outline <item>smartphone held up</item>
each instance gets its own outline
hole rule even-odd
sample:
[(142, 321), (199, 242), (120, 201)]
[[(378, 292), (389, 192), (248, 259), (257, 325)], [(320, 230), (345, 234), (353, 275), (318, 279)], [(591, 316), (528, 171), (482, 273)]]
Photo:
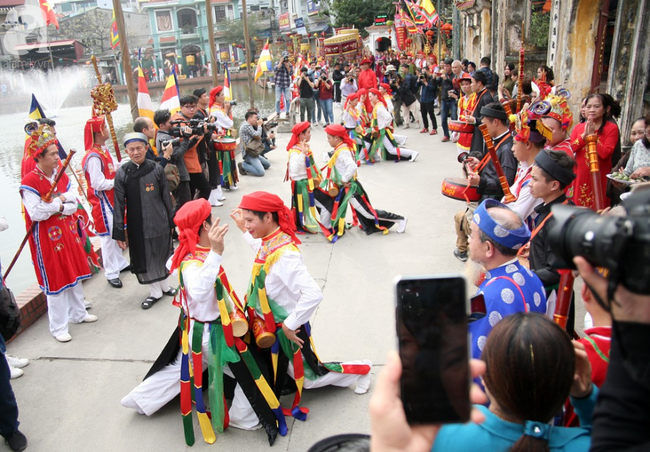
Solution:
[(469, 397), (470, 385), (467, 302), (465, 291), (465, 281), (462, 276), (445, 274), (433, 276), (409, 276), (399, 277), (396, 284), (396, 317), (399, 352), (402, 364), (402, 374), (400, 382), (401, 397), (407, 420), (410, 424), (432, 424), (465, 422), (469, 420), (471, 406)]

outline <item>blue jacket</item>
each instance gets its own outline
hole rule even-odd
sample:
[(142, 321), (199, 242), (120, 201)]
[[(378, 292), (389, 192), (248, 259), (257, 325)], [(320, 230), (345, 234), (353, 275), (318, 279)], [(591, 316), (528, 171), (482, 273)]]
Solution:
[[(485, 407), (479, 405), (475, 406), (485, 414), (486, 420), (481, 424), (470, 423), (464, 424), (452, 424), (443, 426), (436, 438), (432, 452), (445, 451), (463, 452), (490, 451), (499, 452), (509, 450), (519, 439), (523, 433), (523, 425), (508, 422), (499, 418)], [(598, 389), (594, 384), (591, 396), (584, 399), (570, 399), (580, 420), (580, 427), (552, 427), (548, 444), (551, 452), (588, 452), (591, 441), (591, 428), (593, 411), (598, 395)]]

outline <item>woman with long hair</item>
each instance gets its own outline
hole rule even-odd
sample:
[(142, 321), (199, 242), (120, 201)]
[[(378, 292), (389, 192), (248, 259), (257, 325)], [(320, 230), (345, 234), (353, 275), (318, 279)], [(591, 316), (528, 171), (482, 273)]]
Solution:
[(606, 208), (610, 205), (610, 199), (606, 194), (607, 180), (606, 176), (620, 157), (620, 135), (619, 128), (612, 118), (619, 117), (621, 110), (620, 105), (610, 96), (597, 93), (587, 96), (585, 104), (585, 113), (586, 121), (576, 125), (571, 134), (571, 143), (577, 165), (576, 170), (576, 178), (567, 197), (573, 197), (573, 202), (577, 205), (595, 209), (595, 196), (591, 178), (586, 142), (586, 137), (594, 134), (598, 135), (597, 148), (601, 185), (601, 194)]

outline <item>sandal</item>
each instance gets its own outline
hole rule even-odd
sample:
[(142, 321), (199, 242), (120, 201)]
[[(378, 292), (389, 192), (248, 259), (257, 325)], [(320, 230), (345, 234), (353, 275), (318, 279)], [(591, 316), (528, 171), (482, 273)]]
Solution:
[(167, 291), (164, 291), (163, 294), (169, 296), (175, 296), (177, 292), (177, 288), (171, 288)]
[(141, 305), (142, 309), (146, 309), (144, 310), (151, 308), (155, 303), (159, 301), (162, 297), (160, 298), (148, 297)]

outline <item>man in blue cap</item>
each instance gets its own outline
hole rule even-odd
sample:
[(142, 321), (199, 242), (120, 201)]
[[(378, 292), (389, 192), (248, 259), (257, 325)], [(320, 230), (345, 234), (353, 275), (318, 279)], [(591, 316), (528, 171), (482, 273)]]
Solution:
[(172, 237), (173, 219), (171, 197), (163, 167), (146, 158), (148, 139), (143, 133), (127, 133), (124, 138), (124, 144), (131, 161), (122, 165), (116, 173), (114, 185), (114, 212), (112, 237), (117, 241), (120, 248), (126, 249), (127, 230), (126, 225), (128, 216), (128, 235), (131, 272), (135, 274), (139, 283), (149, 285), (150, 295), (141, 305), (143, 309), (148, 309), (164, 295), (175, 295), (167, 281), (169, 273), (165, 265), (172, 252)]
[(474, 212), (471, 230), (469, 251), (471, 260), (484, 268), (485, 276), (478, 288), (477, 294), (483, 293), (486, 308), (485, 316), (469, 324), (469, 330), (472, 335), (472, 357), (479, 360), (488, 335), (493, 327), (506, 316), (520, 312), (531, 312), (546, 313), (546, 299), (544, 287), (539, 278), (520, 264), (517, 258), (517, 251), (530, 240), (530, 231), (517, 214), (499, 201), (487, 199), (478, 206)]

